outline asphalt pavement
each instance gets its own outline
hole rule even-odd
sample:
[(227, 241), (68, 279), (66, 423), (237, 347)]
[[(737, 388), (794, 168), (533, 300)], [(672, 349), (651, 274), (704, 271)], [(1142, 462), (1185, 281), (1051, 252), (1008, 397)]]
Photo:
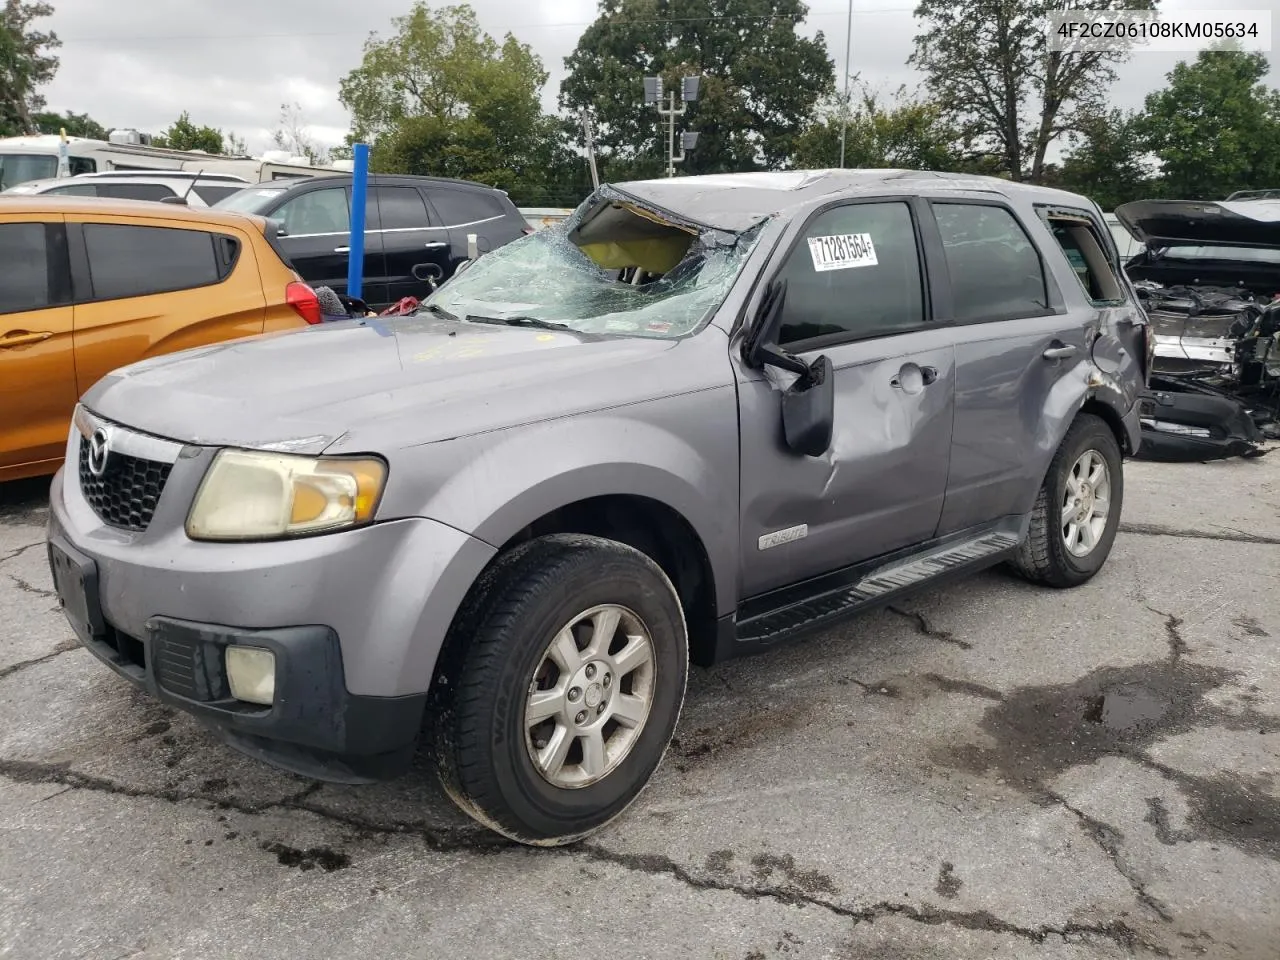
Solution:
[(230, 958), (727, 958), (955, 958), (1198, 957), (1277, 960), (1280, 945), (1280, 452), (1258, 461), (1192, 465), (1128, 464), (1125, 522), (1108, 566), (1090, 585), (1067, 593), (1033, 588), (998, 570), (938, 588), (804, 642), (708, 671), (695, 670), (677, 739), (653, 784), (623, 818), (581, 846), (548, 852), (509, 845), (454, 812), (423, 768), (394, 783), (367, 787), (318, 785), (235, 754), (187, 717), (141, 696), (75, 644), (53, 597), (43, 546), (47, 483), (0, 487), (0, 958), (155, 960)]

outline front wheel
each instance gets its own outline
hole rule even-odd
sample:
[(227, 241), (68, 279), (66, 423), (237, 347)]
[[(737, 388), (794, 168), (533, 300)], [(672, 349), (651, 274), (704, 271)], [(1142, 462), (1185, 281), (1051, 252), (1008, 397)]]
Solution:
[(1105, 564), (1114, 543), (1123, 504), (1123, 476), (1121, 452), (1115, 437), (1107, 423), (1095, 415), (1083, 414), (1076, 419), (1052, 461), (1034, 507), (1029, 534), (1011, 564), (1028, 580), (1060, 588), (1075, 587), (1089, 581)]
[(514, 840), (535, 845), (559, 845), (579, 839), (614, 819), (638, 796), (658, 766), (674, 732), (684, 697), (688, 666), (687, 636), (680, 601), (664, 572), (644, 554), (617, 542), (576, 535), (556, 535), (530, 541), (500, 559), (477, 585), (454, 625), (449, 646), (455, 652), (434, 708), (437, 765), (447, 792), (472, 818)]

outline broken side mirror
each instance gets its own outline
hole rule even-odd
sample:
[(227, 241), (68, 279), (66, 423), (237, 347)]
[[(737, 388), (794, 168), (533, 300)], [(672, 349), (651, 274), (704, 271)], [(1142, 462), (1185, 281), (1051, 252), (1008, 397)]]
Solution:
[(784, 393), (782, 399), (783, 435), (788, 448), (797, 453), (812, 457), (822, 456), (830, 448), (834, 426), (834, 369), (831, 361), (826, 355), (818, 357), (811, 365), (787, 352), (774, 342), (786, 295), (786, 280), (776, 280), (767, 291), (756, 323), (743, 346), (743, 359), (754, 368), (771, 366), (797, 374), (797, 378)]
[(832, 442), (834, 422), (834, 369), (831, 359), (824, 355), (817, 358), (782, 396), (782, 416), (785, 440), (791, 450), (811, 457), (819, 457), (827, 452)]

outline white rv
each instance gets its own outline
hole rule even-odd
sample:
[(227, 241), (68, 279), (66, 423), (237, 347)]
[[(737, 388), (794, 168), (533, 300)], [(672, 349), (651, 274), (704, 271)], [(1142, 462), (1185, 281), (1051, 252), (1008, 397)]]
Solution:
[(72, 137), (67, 138), (67, 169), (59, 174), (59, 148), (62, 141), (59, 135), (46, 135), (0, 138), (0, 191), (30, 180), (54, 178), (63, 175), (118, 171), (182, 171), (232, 175), (254, 182), (332, 174), (342, 168), (313, 166), (306, 157), (292, 157), (282, 151), (269, 152), (258, 158), (226, 156), (195, 151), (179, 151), (152, 146), (150, 136), (131, 130), (117, 130), (111, 132), (109, 141)]

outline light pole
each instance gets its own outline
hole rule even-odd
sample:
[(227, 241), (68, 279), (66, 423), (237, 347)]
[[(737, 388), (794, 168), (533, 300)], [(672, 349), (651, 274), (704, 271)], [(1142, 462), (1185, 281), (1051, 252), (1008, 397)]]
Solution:
[[(700, 88), (700, 76), (682, 78), (681, 105), (677, 108), (676, 91), (670, 91), (664, 99), (664, 85), (661, 77), (644, 77), (644, 93), (646, 105), (657, 105), (659, 115), (667, 122), (667, 178), (675, 177), (675, 165), (684, 161), (688, 152), (696, 148), (698, 133), (682, 133), (680, 143), (680, 152), (676, 152), (676, 118), (686, 114), (688, 104), (697, 100)], [(668, 106), (662, 106), (665, 98)]]
[(851, 45), (852, 41), (852, 24), (853, 0), (849, 0), (848, 7), (846, 52), (843, 101), (840, 146), (840, 169), (845, 168), (847, 129), (850, 105), (849, 94)]

